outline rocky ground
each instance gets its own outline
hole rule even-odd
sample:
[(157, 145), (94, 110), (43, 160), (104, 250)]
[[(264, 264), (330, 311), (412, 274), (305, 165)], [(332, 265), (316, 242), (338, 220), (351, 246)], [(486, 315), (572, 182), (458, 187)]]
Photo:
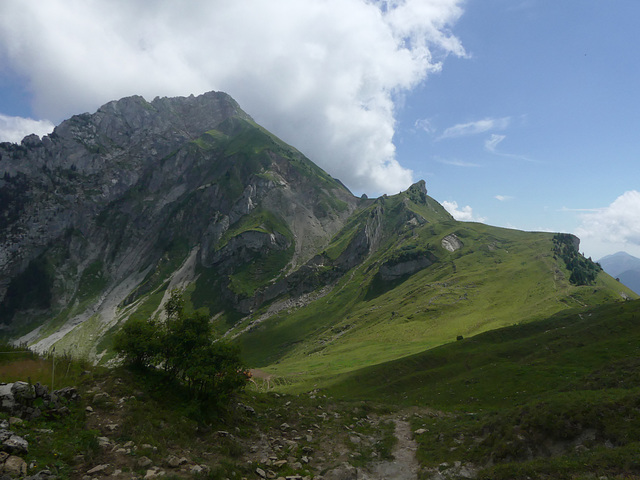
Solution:
[[(341, 403), (315, 392), (298, 396), (284, 396), (274, 393), (248, 391), (234, 400), (232, 408), (225, 417), (205, 422), (194, 420), (198, 416), (181, 408), (171, 409), (171, 395), (138, 388), (131, 378), (110, 375), (89, 379), (78, 389), (81, 396), (63, 405), (66, 410), (53, 415), (45, 408), (33, 419), (15, 409), (13, 413), (27, 418), (2, 414), (3, 441), (13, 438), (13, 443), (21, 446), (20, 451), (3, 447), (1, 473), (11, 478), (30, 476), (34, 479), (70, 478), (83, 480), (176, 478), (281, 479), (371, 480), (391, 478), (401, 480), (417, 479), (420, 469), (415, 457), (417, 446), (410, 422), (426, 412), (398, 412), (364, 403)], [(69, 443), (81, 435), (60, 430), (81, 428), (88, 438), (69, 451), (59, 443)], [(65, 415), (75, 418), (73, 424)], [(71, 435), (62, 439), (63, 432)]]

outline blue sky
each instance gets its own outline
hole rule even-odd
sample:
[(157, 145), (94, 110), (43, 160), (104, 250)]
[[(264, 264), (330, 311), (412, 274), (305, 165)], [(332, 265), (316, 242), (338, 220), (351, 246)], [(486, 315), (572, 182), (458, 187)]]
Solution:
[(640, 31), (635, 24), (640, 16), (638, 0), (465, 0), (409, 0), (369, 2), (361, 0), (190, 1), (187, 9), (160, 0), (152, 11), (144, 1), (7, 1), (0, 4), (0, 139), (16, 141), (29, 131), (44, 132), (72, 114), (93, 111), (107, 101), (138, 93), (147, 97), (197, 94), (210, 90), (226, 90), (259, 122), (299, 149), (358, 194), (394, 193), (423, 178), (431, 195), (459, 218), (519, 229), (572, 232), (580, 235), (584, 252), (596, 259), (622, 249), (640, 257), (640, 134)]
[[(474, 216), (492, 224), (530, 230), (570, 231), (580, 233), (587, 252), (598, 258), (613, 249), (624, 248), (637, 254), (638, 227), (629, 226), (633, 231), (626, 245), (601, 238), (605, 232), (594, 231), (600, 238), (589, 238), (583, 227), (596, 228), (595, 222), (619, 196), (639, 188), (640, 174), (640, 31), (635, 24), (640, 16), (640, 1), (598, 1), (524, 2), (487, 0), (466, 2), (465, 11), (453, 29), (467, 51), (467, 58), (448, 57), (440, 74), (432, 77), (409, 95), (401, 113), (395, 139), (399, 156), (418, 176), (426, 178), (431, 194), (440, 201), (456, 202), (460, 206), (471, 206)], [(443, 133), (454, 126), (483, 122), (458, 131), (460, 135), (443, 138)], [(625, 204), (628, 221), (638, 224), (637, 206)], [(602, 218), (598, 222), (610, 231), (611, 225)]]

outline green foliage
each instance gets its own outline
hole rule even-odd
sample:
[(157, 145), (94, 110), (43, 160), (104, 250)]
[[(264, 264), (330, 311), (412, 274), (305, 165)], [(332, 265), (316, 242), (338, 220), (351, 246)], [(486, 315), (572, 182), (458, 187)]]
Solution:
[(590, 285), (594, 284), (597, 276), (602, 269), (600, 265), (586, 258), (579, 253), (574, 242), (575, 238), (571, 235), (567, 234), (557, 234), (553, 237), (554, 247), (554, 253), (562, 258), (567, 268), (570, 272), (570, 282), (575, 285)]
[(115, 335), (113, 348), (125, 356), (125, 361), (133, 365), (140, 366), (148, 366), (153, 364), (160, 347), (157, 333), (158, 325), (156, 321), (152, 319), (143, 320), (141, 319), (130, 319), (122, 328), (119, 333)]
[(165, 306), (166, 318), (164, 322), (153, 319), (142, 320), (134, 319), (127, 322), (115, 336), (114, 349), (124, 356), (126, 362), (137, 367), (152, 368), (161, 367), (168, 378), (176, 380), (186, 385), (194, 398), (206, 402), (214, 400), (222, 405), (233, 392), (240, 390), (246, 384), (247, 378), (244, 367), (240, 359), (239, 349), (235, 346), (215, 339), (209, 319), (201, 312), (186, 313), (184, 298), (180, 292), (174, 290)]

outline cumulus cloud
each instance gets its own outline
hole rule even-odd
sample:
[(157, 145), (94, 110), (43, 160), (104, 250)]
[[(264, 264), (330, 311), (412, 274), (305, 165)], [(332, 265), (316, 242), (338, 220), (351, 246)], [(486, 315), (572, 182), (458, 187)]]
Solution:
[(503, 117), (501, 118), (487, 118), (472, 122), (457, 124), (446, 129), (445, 130), (440, 137), (442, 139), (473, 135), (482, 133), (493, 130), (502, 130), (508, 127), (511, 121), (511, 117)]
[(397, 162), (393, 141), (395, 125), (395, 99), (424, 81), (430, 73), (439, 71), (447, 54), (465, 56), (464, 48), (450, 29), (462, 13), (462, 0), (250, 0), (193, 0), (186, 2), (160, 0), (152, 5), (143, 0), (49, 0), (45, 1), (0, 2), (0, 53), (16, 73), (29, 79), (35, 114), (57, 122), (77, 112), (92, 111), (107, 101), (138, 93), (147, 97), (197, 94), (216, 89), (231, 94), (257, 121), (300, 150), (356, 191), (396, 192), (412, 183), (412, 173)]
[(26, 136), (30, 134), (34, 134), (41, 136), (51, 133), (54, 127), (52, 122), (45, 120), (34, 120), (30, 118), (16, 117), (8, 116), (0, 114), (0, 141), (18, 143)]
[(594, 211), (581, 214), (581, 224), (575, 232), (582, 239), (603, 244), (625, 244), (636, 247), (640, 246), (640, 191), (632, 190), (624, 193), (608, 206)]
[(457, 220), (461, 221), (465, 221), (482, 222), (486, 221), (486, 217), (478, 217), (474, 215), (472, 207), (468, 205), (463, 207), (459, 207), (456, 201), (443, 201), (442, 204), (445, 209)]

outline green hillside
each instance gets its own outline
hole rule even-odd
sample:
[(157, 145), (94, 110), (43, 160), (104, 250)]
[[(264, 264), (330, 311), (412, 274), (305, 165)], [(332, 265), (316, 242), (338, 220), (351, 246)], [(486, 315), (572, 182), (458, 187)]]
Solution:
[[(378, 248), (340, 279), (329, 293), (298, 309), (286, 309), (258, 323), (239, 337), (248, 363), (281, 377), (294, 392), (329, 380), (333, 375), (403, 357), (453, 341), (459, 336), (468, 337), (493, 329), (545, 318), (563, 310), (598, 305), (636, 297), (633, 293), (602, 272), (598, 273), (592, 285), (576, 286), (569, 281), (572, 274), (559, 254), (553, 234), (524, 232), (455, 221), (431, 198), (414, 198), (410, 190), (399, 195), (378, 199), (345, 226), (326, 250), (323, 268), (330, 269), (352, 246), (364, 225), (373, 230), (371, 218), (378, 213)], [(383, 279), (380, 273), (382, 266), (425, 257), (434, 263), (416, 272), (394, 279)], [(453, 234), (464, 245), (453, 253), (444, 248), (442, 239)], [(251, 320), (258, 318), (264, 311), (252, 315)]]
[(426, 429), (418, 438), (418, 456), (424, 468), (436, 468), (435, 459), (452, 463), (459, 461), (485, 466), (478, 478), (590, 478), (590, 474), (619, 476), (623, 472), (640, 471), (640, 464), (632, 453), (640, 446), (640, 418), (637, 413), (640, 406), (640, 301), (632, 301), (622, 304), (610, 304), (588, 309), (581, 308), (556, 314), (546, 319), (496, 330), (388, 363), (359, 370), (337, 378), (325, 392), (341, 398), (363, 399), (403, 406), (420, 406), (446, 412), (413, 418), (414, 430)]

